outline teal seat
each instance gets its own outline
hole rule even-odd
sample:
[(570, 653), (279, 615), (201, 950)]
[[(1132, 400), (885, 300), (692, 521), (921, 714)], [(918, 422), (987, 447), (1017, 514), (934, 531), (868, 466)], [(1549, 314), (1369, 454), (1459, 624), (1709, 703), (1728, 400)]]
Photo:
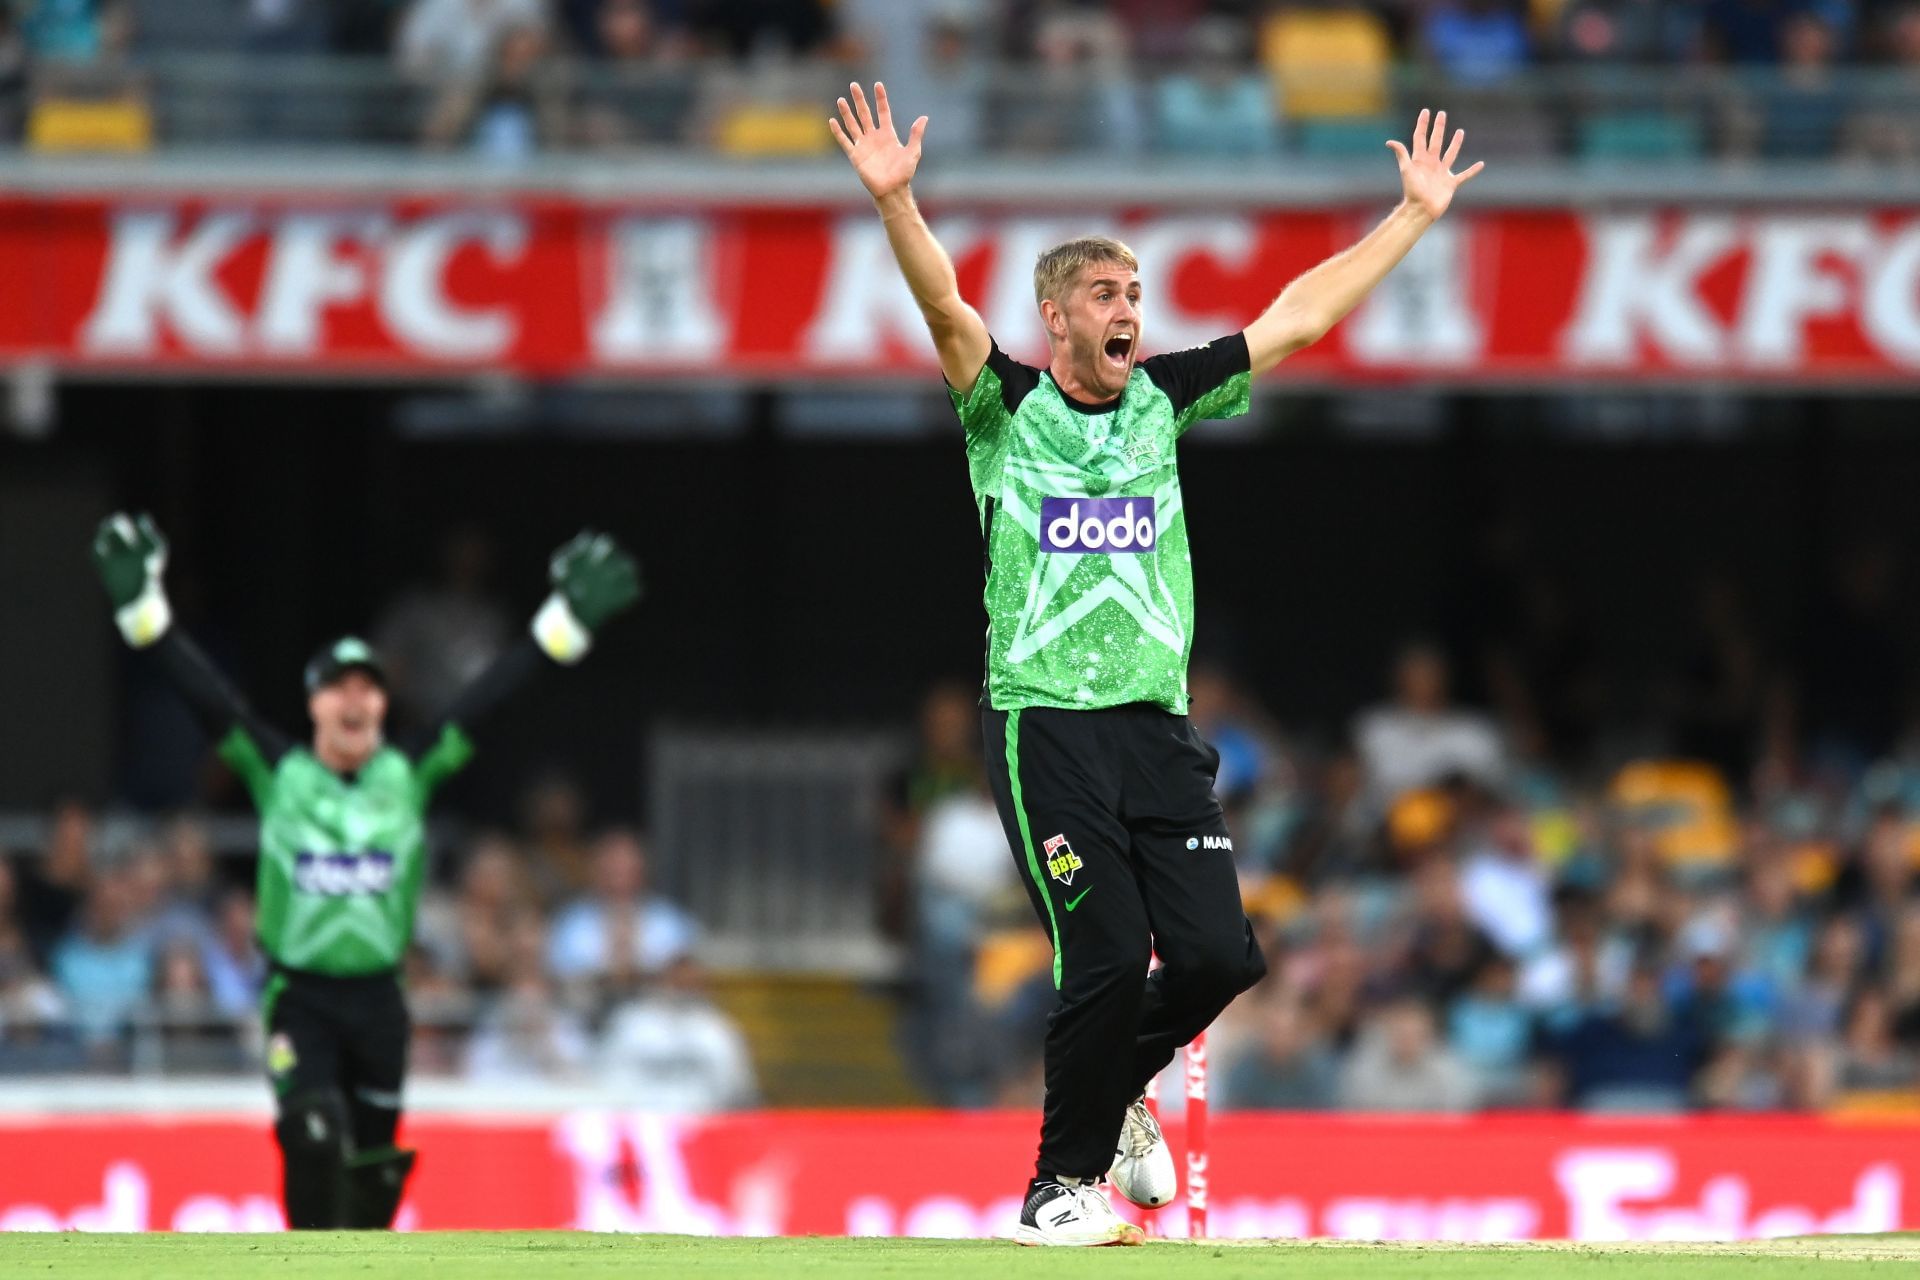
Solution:
[(1296, 124), (1298, 153), (1312, 158), (1374, 158), (1385, 149), (1385, 141), (1404, 132), (1403, 125), (1384, 117), (1335, 117), (1301, 120)]
[(1582, 120), (1579, 127), (1579, 153), (1583, 159), (1602, 162), (1611, 161), (1677, 160), (1697, 158), (1704, 148), (1700, 123), (1692, 117), (1650, 112), (1637, 112), (1595, 116)]

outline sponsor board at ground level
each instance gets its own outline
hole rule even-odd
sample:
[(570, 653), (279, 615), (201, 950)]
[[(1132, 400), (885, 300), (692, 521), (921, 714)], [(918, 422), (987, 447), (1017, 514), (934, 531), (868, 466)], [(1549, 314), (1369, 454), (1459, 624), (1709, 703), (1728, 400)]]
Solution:
[[(1778, 1117), (1641, 1122), (1530, 1115), (1454, 1120), (1228, 1114), (1214, 1118), (1205, 1167), (1212, 1190), (1210, 1233), (1218, 1237), (1315, 1237), (1487, 1241), (1547, 1238), (1595, 1240), (1718, 1239), (1920, 1229), (1920, 1155), (1911, 1126)], [(435, 1115), (410, 1120), (407, 1136), (423, 1157), (400, 1222), (417, 1229), (577, 1229), (747, 1235), (799, 1234), (995, 1236), (1011, 1229), (1031, 1152), (1034, 1117), (1017, 1113), (758, 1113), (704, 1121), (586, 1110), (557, 1118)], [(7, 1161), (0, 1165), (0, 1230), (272, 1230), (281, 1226), (276, 1158), (265, 1127), (249, 1120), (177, 1116), (21, 1120), (6, 1125)], [(1179, 1203), (1162, 1214), (1169, 1235), (1182, 1230)], [(1180, 1152), (1186, 1135), (1172, 1116), (1168, 1135)]]

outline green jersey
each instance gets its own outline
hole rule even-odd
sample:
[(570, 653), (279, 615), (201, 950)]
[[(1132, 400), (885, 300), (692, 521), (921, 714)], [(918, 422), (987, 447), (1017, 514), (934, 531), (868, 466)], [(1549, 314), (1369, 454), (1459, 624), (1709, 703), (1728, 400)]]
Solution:
[(474, 749), (466, 731), (531, 676), (552, 663), (530, 636), (513, 645), (462, 692), (427, 738), (404, 745), (384, 745), (353, 775), (329, 770), (310, 750), (259, 717), (177, 627), (149, 649), (219, 747), (219, 755), (243, 780), (261, 818), (255, 932), (268, 959), (284, 968), (343, 978), (389, 973), (399, 970), (411, 941), (418, 901), (427, 875), (426, 811), (437, 788), (468, 763)]
[(1152, 357), (1137, 364), (1117, 401), (1089, 406), (1066, 396), (1047, 373), (1012, 360), (995, 345), (971, 389), (948, 391), (963, 424), (972, 483), (986, 547), (987, 705), (1000, 710), (1034, 707), (1094, 709), (1144, 701), (1181, 715), (1187, 710), (1186, 676), (1193, 635), (1192, 569), (1174, 445), (1195, 421), (1241, 415), (1249, 409), (1250, 363), (1245, 337), (1235, 334), (1190, 350)]
[(306, 747), (292, 747), (274, 762), (244, 726), (235, 726), (220, 745), (220, 755), (244, 781), (261, 816), (256, 929), (265, 953), (282, 966), (334, 976), (357, 976), (398, 970), (413, 935), (414, 917), (427, 866), (425, 817), (434, 790), (471, 758), (473, 747), (462, 731), (450, 725), (418, 760), (391, 746), (383, 747), (351, 778), (329, 771)]

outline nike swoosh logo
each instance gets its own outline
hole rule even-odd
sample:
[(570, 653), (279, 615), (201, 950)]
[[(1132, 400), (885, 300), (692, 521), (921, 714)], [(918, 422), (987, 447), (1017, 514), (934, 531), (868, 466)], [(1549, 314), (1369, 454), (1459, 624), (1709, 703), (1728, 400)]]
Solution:
[(1065, 904), (1065, 909), (1069, 912), (1073, 911), (1091, 890), (1091, 885), (1075, 897), (1069, 900)]

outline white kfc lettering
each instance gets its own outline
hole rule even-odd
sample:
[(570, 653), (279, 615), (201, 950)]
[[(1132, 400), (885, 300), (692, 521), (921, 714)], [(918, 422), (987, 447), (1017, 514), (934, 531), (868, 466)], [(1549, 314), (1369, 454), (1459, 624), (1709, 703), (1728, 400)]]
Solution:
[(1806, 326), (1810, 320), (1844, 314), (1850, 306), (1849, 280), (1833, 271), (1830, 261), (1836, 257), (1858, 264), (1870, 257), (1875, 237), (1864, 219), (1844, 217), (1798, 217), (1761, 219), (1752, 232), (1751, 259), (1737, 331), (1743, 357), (1759, 364), (1798, 365), (1805, 357)]
[(1137, 256), (1147, 321), (1144, 328), (1158, 350), (1176, 350), (1201, 344), (1242, 327), (1248, 318), (1234, 311), (1188, 311), (1179, 306), (1173, 281), (1195, 259), (1206, 258), (1231, 271), (1245, 270), (1259, 248), (1259, 237), (1252, 222), (1244, 217), (1177, 217), (1152, 220), (1133, 229), (1127, 237)]
[(591, 341), (597, 358), (618, 363), (710, 361), (724, 356), (729, 329), (715, 302), (711, 221), (699, 218), (632, 218), (619, 219), (608, 231), (607, 301), (591, 325)]
[[(895, 263), (885, 230), (869, 214), (839, 219), (834, 225), (827, 264), (825, 291), (818, 313), (803, 338), (806, 359), (820, 363), (873, 360), (895, 342), (917, 351), (924, 350), (925, 322), (911, 292)], [(932, 230), (953, 259), (961, 259), (976, 246), (981, 233), (972, 219), (942, 219)]]
[(1650, 213), (1592, 219), (1587, 226), (1588, 261), (1574, 318), (1562, 336), (1562, 353), (1575, 365), (1636, 363), (1642, 338), (1674, 359), (1689, 363), (1709, 363), (1722, 358), (1725, 335), (1695, 290), (1703, 272), (1738, 247), (1738, 234), (1733, 219), (1719, 215), (1687, 218), (1664, 251), (1660, 248), (1659, 221)]
[(362, 213), (302, 212), (289, 214), (278, 223), (261, 296), (255, 330), (259, 348), (277, 355), (311, 355), (323, 352), (323, 314), (329, 306), (363, 298), (368, 286), (363, 262), (336, 253), (344, 241), (375, 242), (382, 230), (382, 220)]
[(402, 231), (388, 249), (381, 291), (381, 311), (398, 338), (425, 354), (446, 359), (481, 360), (503, 355), (518, 334), (515, 317), (508, 307), (462, 308), (447, 293), (447, 267), (454, 254), (469, 244), (480, 244), (497, 263), (510, 263), (525, 254), (529, 228), (522, 214), (505, 212), (456, 212), (425, 218)]
[(218, 268), (256, 227), (252, 216), (238, 211), (204, 215), (184, 238), (176, 240), (176, 217), (169, 211), (140, 210), (115, 213), (109, 230), (108, 258), (97, 300), (80, 333), (83, 350), (96, 355), (152, 355), (159, 351), (163, 324), (191, 348), (210, 354), (240, 354), (245, 342), (245, 318), (213, 277)]
[(1876, 260), (1862, 272), (1866, 290), (1862, 302), (1862, 325), (1869, 339), (1889, 357), (1910, 364), (1920, 364), (1920, 221), (1911, 221), (1882, 241)]

